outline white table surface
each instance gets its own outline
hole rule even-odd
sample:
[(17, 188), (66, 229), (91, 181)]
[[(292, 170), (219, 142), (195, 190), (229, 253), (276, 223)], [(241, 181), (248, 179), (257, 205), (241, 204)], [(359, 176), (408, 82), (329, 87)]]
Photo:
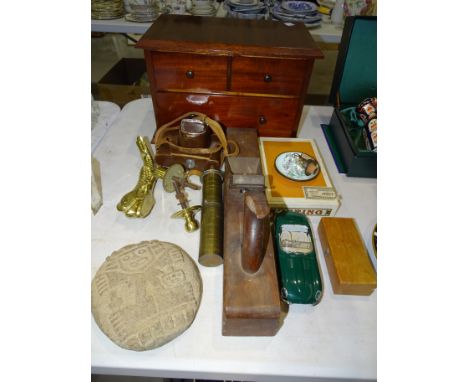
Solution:
[[(148, 28), (153, 24), (151, 23), (139, 23), (126, 21), (122, 16), (122, 18), (110, 20), (91, 20), (91, 30), (94, 32), (120, 33), (131, 34), (144, 34)], [(323, 16), (323, 21), (320, 27), (310, 28), (309, 32), (315, 41), (326, 43), (340, 43), (343, 29), (334, 25), (329, 22), (329, 16)], [(225, 17), (226, 13), (222, 6), (218, 8), (217, 17)]]
[(91, 132), (91, 149), (92, 155), (96, 149), (114, 121), (120, 113), (120, 107), (116, 104), (111, 102), (105, 101), (93, 101), (97, 107), (97, 118)]
[[(333, 378), (327, 382), (344, 379), (375, 380), (377, 373), (376, 309), (377, 301), (377, 290), (370, 296), (339, 296), (333, 294), (317, 232), (318, 218), (310, 218), (316, 240), (319, 263), (323, 273), (324, 297), (317, 306), (292, 305), (282, 327), (274, 337), (225, 337), (221, 336), (223, 266), (213, 268), (199, 267), (203, 282), (203, 295), (199, 311), (191, 327), (170, 343), (151, 351), (135, 352), (119, 348), (103, 334), (91, 316), (92, 354), (92, 373), (185, 378), (229, 379), (251, 381), (318, 381), (324, 378)], [(179, 244), (196, 262), (198, 258), (199, 232), (185, 233), (182, 220), (169, 219), (178, 208), (174, 195), (163, 192), (161, 181), (156, 184), (155, 194), (157, 205), (146, 219), (131, 219), (116, 210), (116, 205), (122, 196), (135, 186), (142, 162), (135, 141), (138, 134), (151, 137), (156, 129), (151, 99), (142, 99), (127, 103), (93, 154), (101, 163), (103, 195), (103, 206), (92, 219), (92, 277), (110, 253), (128, 244), (155, 239)], [(376, 221), (376, 180), (351, 178), (338, 174), (319, 124), (329, 122), (332, 109), (328, 107), (313, 107), (305, 106), (298, 137), (315, 139), (337, 190), (342, 196), (342, 204), (336, 216), (355, 217), (370, 253), (372, 249), (370, 240), (372, 229)], [(191, 205), (201, 203), (201, 191), (187, 190)]]

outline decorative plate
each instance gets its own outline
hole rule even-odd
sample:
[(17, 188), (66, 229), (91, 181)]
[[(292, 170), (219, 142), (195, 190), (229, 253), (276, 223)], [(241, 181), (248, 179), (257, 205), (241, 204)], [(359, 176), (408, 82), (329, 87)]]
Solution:
[(216, 14), (216, 8), (209, 6), (211, 7), (196, 7), (198, 6), (191, 8), (189, 11), (189, 13), (195, 16), (211, 16)]
[(228, 0), (227, 2), (233, 5), (241, 6), (250, 5), (256, 5), (258, 4), (258, 0)]
[(154, 21), (158, 18), (158, 15), (146, 17), (139, 17), (129, 13), (125, 15), (125, 18), (127, 21), (141, 23), (150, 23)]
[(259, 13), (254, 13), (236, 12), (229, 10), (228, 11), (228, 17), (233, 18), (241, 19), (254, 20), (260, 20), (265, 18), (266, 16), (266, 11), (262, 11)]
[(310, 2), (304, 1), (282, 1), (281, 5), (281, 9), (282, 8), (290, 12), (297, 13), (302, 13), (300, 14), (316, 12), (318, 7), (314, 4)]
[(299, 13), (293, 13), (283, 9), (279, 4), (276, 4), (271, 10), (272, 15), (278, 19), (283, 21), (297, 23), (299, 22), (304, 23), (316, 23), (322, 20), (322, 16), (317, 12), (309, 13), (305, 14)]
[(284, 152), (279, 154), (275, 160), (275, 167), (278, 172), (285, 177), (291, 180), (298, 181), (308, 181), (314, 179), (320, 173), (320, 166), (316, 159), (305, 153), (301, 152)]
[(266, 8), (267, 8), (265, 5), (261, 4), (260, 5), (244, 6), (240, 6), (228, 5), (224, 7), (225, 9), (230, 10), (234, 12), (241, 13), (256, 13), (265, 12)]

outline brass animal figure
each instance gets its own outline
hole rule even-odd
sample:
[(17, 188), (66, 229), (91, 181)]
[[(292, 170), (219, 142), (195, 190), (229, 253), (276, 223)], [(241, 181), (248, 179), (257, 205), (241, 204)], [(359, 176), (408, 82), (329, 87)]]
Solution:
[(142, 136), (138, 136), (136, 142), (138, 148), (143, 161), (143, 165), (140, 171), (138, 182), (133, 190), (124, 195), (117, 205), (117, 210), (124, 212), (126, 216), (130, 217), (143, 218), (149, 215), (156, 202), (154, 196), (154, 187), (157, 179), (156, 168), (154, 162), (154, 157), (149, 143)]

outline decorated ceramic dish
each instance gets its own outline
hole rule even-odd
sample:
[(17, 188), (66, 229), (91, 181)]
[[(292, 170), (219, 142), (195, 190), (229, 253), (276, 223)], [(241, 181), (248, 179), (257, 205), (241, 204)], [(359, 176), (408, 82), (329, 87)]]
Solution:
[(318, 7), (314, 4), (310, 2), (306, 1), (282, 1), (281, 6), (284, 9), (290, 12), (297, 13), (311, 13), (316, 12), (317, 8)]
[(299, 152), (284, 152), (279, 154), (275, 160), (275, 166), (278, 172), (285, 177), (291, 180), (298, 181), (308, 181), (314, 179), (320, 173), (320, 166), (316, 159), (305, 153)]
[(258, 0), (228, 0), (229, 3), (233, 5), (254, 5), (258, 4)]
[(125, 19), (128, 21), (132, 22), (145, 23), (149, 23), (157, 19), (158, 15), (157, 14), (153, 16), (148, 16), (144, 17), (132, 14), (131, 15), (130, 13), (125, 15)]
[(260, 3), (256, 0), (244, 0), (240, 1), (234, 0), (226, 0), (223, 5), (224, 9), (226, 9), (228, 17), (234, 18), (245, 19), (264, 19), (267, 13), (267, 8), (264, 3)]
[(322, 16), (316, 11), (308, 13), (298, 12), (292, 12), (285, 9), (277, 2), (271, 10), (272, 19), (276, 19), (280, 20), (284, 22), (301, 23), (308, 24), (320, 24), (321, 22)]
[(195, 6), (190, 9), (189, 12), (190, 13), (195, 16), (211, 16), (215, 15), (217, 10), (214, 6), (210, 5), (201, 5), (199, 6)]

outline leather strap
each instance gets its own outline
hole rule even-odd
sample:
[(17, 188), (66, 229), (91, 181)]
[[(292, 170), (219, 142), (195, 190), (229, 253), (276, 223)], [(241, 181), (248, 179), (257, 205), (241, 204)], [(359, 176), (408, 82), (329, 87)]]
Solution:
[[(155, 137), (155, 145), (158, 147), (165, 143), (189, 155), (198, 156), (196, 155), (204, 154), (208, 155), (217, 152), (222, 149), (221, 156), (221, 163), (223, 162), (225, 157), (236, 156), (239, 152), (239, 148), (236, 142), (227, 139), (221, 126), (218, 122), (199, 112), (189, 112), (164, 125), (157, 129)], [(179, 146), (167, 139), (166, 135), (167, 133), (175, 130), (179, 130), (180, 126), (172, 126), (184, 118), (195, 115), (203, 122), (210, 127), (221, 143), (209, 148), (190, 148)], [(229, 152), (229, 145), (233, 148), (233, 152)]]

